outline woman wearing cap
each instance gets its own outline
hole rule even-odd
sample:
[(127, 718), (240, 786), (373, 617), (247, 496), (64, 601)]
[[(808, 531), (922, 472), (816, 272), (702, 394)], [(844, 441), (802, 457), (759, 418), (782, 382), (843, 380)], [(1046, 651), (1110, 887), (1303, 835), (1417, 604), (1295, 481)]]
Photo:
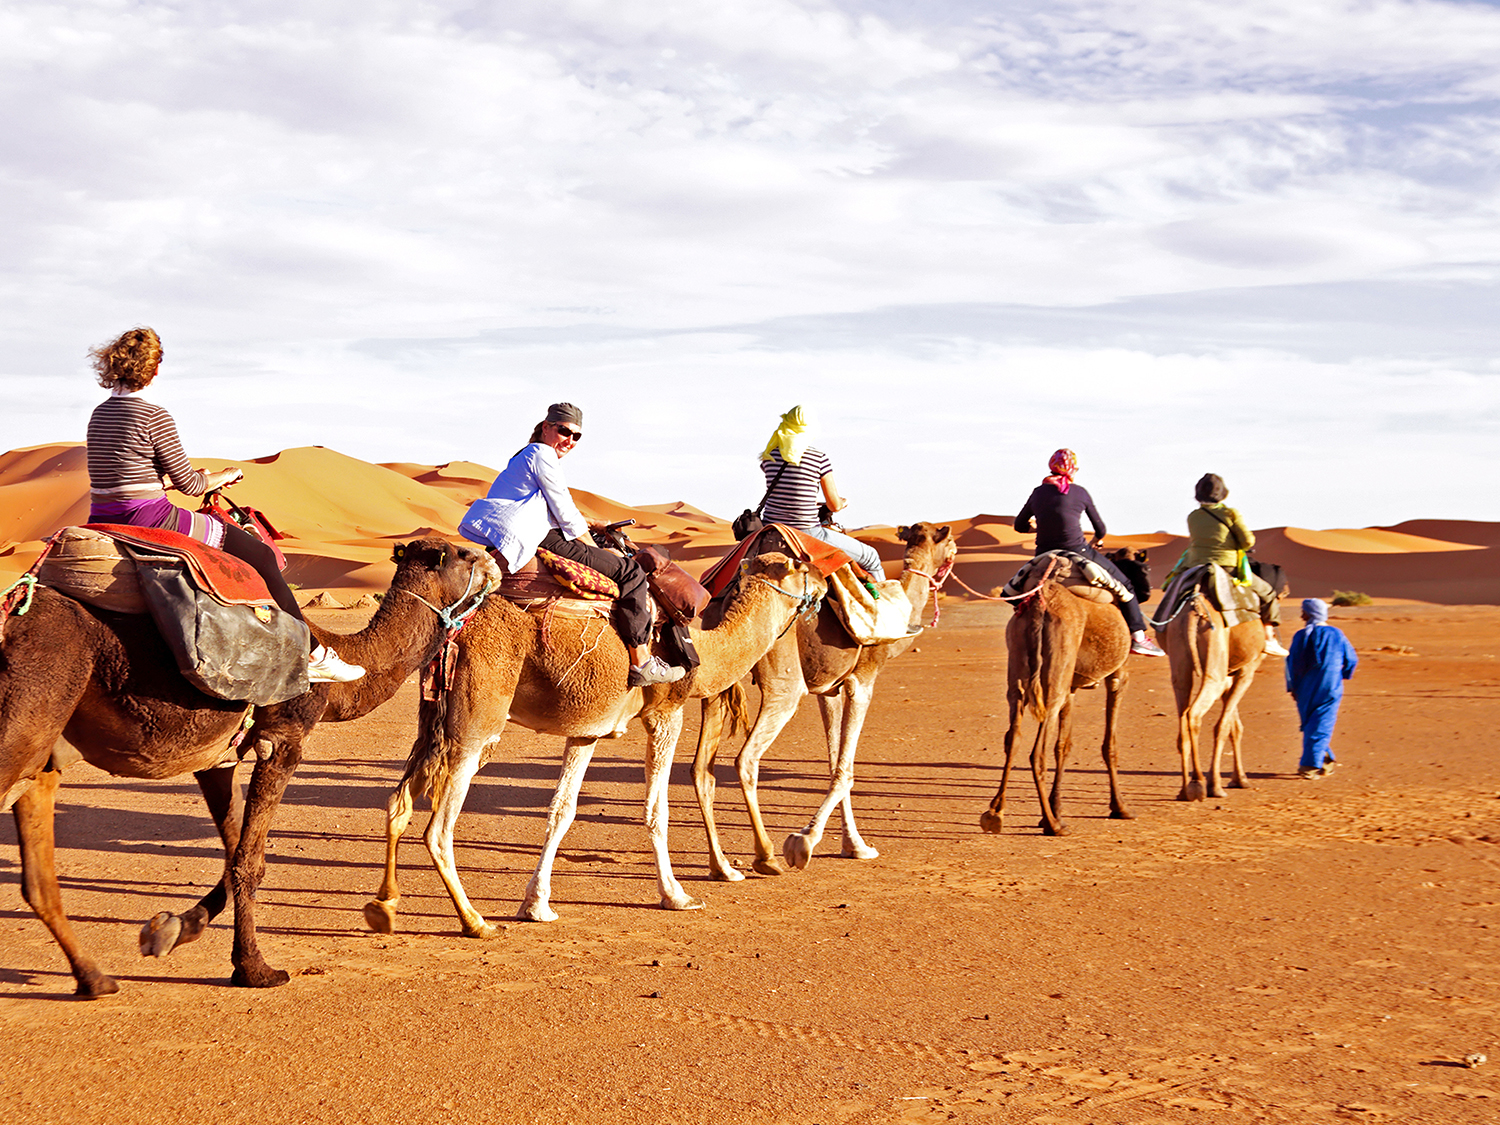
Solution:
[[(1212, 563), (1234, 572), (1238, 565), (1240, 552), (1252, 549), (1256, 539), (1238, 511), (1223, 504), (1229, 490), (1220, 476), (1208, 472), (1196, 482), (1194, 495), (1200, 506), (1188, 514), (1186, 519), (1191, 543), (1173, 573), (1194, 566)], [(1266, 653), (1285, 657), (1288, 651), (1280, 645), (1276, 632), (1279, 621), (1279, 603), (1276, 591), (1263, 579), (1251, 572), (1249, 586), (1259, 596), (1266, 635)]]
[[(1128, 590), (1132, 589), (1131, 582), (1110, 559), (1096, 549), (1106, 533), (1106, 527), (1086, 489), (1072, 481), (1078, 470), (1077, 456), (1070, 449), (1058, 449), (1049, 460), (1049, 474), (1033, 491), (1015, 520), (1015, 530), (1024, 533), (1036, 532), (1036, 556), (1056, 549), (1072, 552), (1096, 562)], [(1129, 601), (1116, 600), (1131, 633), (1131, 653), (1160, 657), (1165, 653), (1147, 636), (1139, 601), (1133, 597)], [(1095, 536), (1092, 546), (1085, 538), (1082, 521), (1087, 516)]]
[[(140, 396), (158, 375), (164, 352), (158, 335), (147, 326), (128, 331), (90, 352), (99, 384), (110, 391), (110, 397), (94, 409), (88, 424), (86, 444), (91, 490), (90, 522), (168, 529), (187, 535), (249, 563), (260, 574), (277, 606), (300, 621), (304, 616), (281, 572), (273, 549), (242, 529), (203, 514), (176, 507), (166, 497), (164, 478), (177, 490), (193, 497), (235, 483), (244, 475), (235, 467), (208, 474), (193, 468), (183, 450), (171, 414)], [(334, 651), (314, 642), (309, 657), (310, 682), (349, 682), (363, 677), (364, 669), (342, 661)]]
[(849, 502), (839, 492), (833, 479), (831, 462), (825, 453), (810, 444), (810, 415), (803, 406), (796, 406), (781, 416), (781, 422), (760, 455), (760, 465), (768, 486), (763, 515), (764, 522), (787, 525), (839, 548), (847, 554), (876, 581), (885, 581), (885, 575), (879, 556), (874, 548), (850, 536), (822, 525), (818, 518), (818, 505), (824, 501), (831, 513), (844, 509)]
[(628, 650), (631, 667), (628, 683), (632, 687), (677, 681), (686, 669), (672, 666), (648, 651), (653, 615), (645, 574), (633, 560), (596, 546), (586, 539), (590, 526), (575, 506), (559, 464), (583, 436), (581, 408), (565, 402), (550, 405), (546, 418), (535, 426), (529, 444), (515, 454), (492, 484), (486, 496), (472, 504), (459, 527), (460, 534), (501, 554), (511, 574), (529, 563), (540, 547), (610, 577), (621, 588), (611, 618)]

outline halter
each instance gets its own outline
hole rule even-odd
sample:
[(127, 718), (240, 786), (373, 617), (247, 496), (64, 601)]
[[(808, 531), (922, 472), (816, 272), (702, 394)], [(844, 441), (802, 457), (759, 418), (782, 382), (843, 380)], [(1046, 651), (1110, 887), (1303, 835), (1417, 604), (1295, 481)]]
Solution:
[(408, 594), (434, 611), (450, 636), (458, 631), (464, 624), (481, 606), (492, 590), (486, 583), (479, 590), (472, 606), (458, 613), (453, 612), (474, 594), (477, 563), (471, 565), (469, 580), (465, 591), (455, 602), (444, 608), (440, 608), (413, 591), (400, 587), (397, 592)]
[(808, 574), (803, 572), (803, 591), (801, 595), (792, 594), (760, 575), (754, 575), (755, 579), (796, 603), (794, 610), (786, 626), (777, 636), (777, 641), (787, 633), (798, 618), (818, 608), (821, 602), (821, 595), (812, 593), (809, 589)]
[(929, 628), (935, 628), (938, 624), (941, 612), (938, 595), (946, 581), (951, 577), (966, 589), (970, 589), (952, 573), (956, 562), (956, 553), (941, 564), (933, 574), (914, 567), (905, 567), (903, 573), (908, 572), (916, 574), (927, 579), (934, 612)]

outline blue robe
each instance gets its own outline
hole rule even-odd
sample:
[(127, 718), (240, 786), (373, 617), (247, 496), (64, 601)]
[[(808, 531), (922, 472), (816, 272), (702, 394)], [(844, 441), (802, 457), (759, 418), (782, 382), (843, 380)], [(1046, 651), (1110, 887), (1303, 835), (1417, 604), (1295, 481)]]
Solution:
[(1299, 769), (1316, 769), (1335, 759), (1330, 749), (1330, 742), (1343, 692), (1343, 681), (1351, 677), (1359, 661), (1354, 648), (1340, 630), (1327, 624), (1305, 626), (1293, 636), (1285, 668), (1287, 689), (1296, 699), (1303, 736), (1303, 749)]

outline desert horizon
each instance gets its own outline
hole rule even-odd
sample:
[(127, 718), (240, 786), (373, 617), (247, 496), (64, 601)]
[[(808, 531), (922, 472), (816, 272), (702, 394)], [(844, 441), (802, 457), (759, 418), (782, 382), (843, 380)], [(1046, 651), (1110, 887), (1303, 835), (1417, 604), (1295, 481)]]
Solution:
[[(405, 462), (369, 463), (324, 446), (306, 446), (251, 459), (198, 458), (202, 466), (242, 468), (246, 478), (227, 493), (237, 504), (261, 509), (287, 538), (279, 542), (288, 559), (287, 576), (304, 600), (322, 594), (322, 605), (348, 605), (387, 586), (394, 569), (389, 557), (395, 542), (431, 533), (458, 540), (457, 526), (469, 503), (484, 493), (498, 470), (465, 459), (434, 465)], [(1256, 556), (1287, 569), (1293, 598), (1331, 596), (1336, 591), (1360, 592), (1379, 602), (1500, 605), (1500, 522), (1412, 518), (1389, 526), (1317, 529), (1268, 524), (1247, 513), (1257, 538)], [(84, 443), (48, 443), (0, 453), (0, 576), (21, 574), (29, 567), (53, 530), (88, 521), (88, 481)], [(589, 519), (637, 521), (629, 534), (639, 542), (663, 544), (691, 572), (699, 574), (733, 546), (732, 514), (712, 515), (687, 499), (637, 504), (576, 488), (571, 493)], [(1013, 531), (1013, 513), (958, 514), (943, 510), (910, 512), (908, 520), (952, 525), (960, 550), (955, 576), (974, 591), (987, 592), (1004, 583), (1030, 554), (1033, 537)], [(1165, 531), (1116, 533), (1112, 528), (1105, 546), (1147, 550), (1157, 584), (1186, 546), (1186, 535)], [(893, 525), (850, 528), (898, 571), (902, 550)], [(179, 506), (196, 507), (198, 498), (168, 493)], [(957, 585), (948, 586), (945, 596), (973, 597)], [(1008, 491), (1024, 497), (1023, 480)]]

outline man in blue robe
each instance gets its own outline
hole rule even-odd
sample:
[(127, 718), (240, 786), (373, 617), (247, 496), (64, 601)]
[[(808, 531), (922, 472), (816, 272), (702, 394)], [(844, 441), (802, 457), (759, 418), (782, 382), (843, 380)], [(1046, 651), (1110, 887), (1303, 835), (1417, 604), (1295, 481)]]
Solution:
[(1296, 700), (1303, 736), (1303, 748), (1297, 776), (1310, 779), (1324, 777), (1335, 761), (1330, 744), (1343, 692), (1343, 681), (1351, 677), (1358, 663), (1354, 648), (1340, 630), (1327, 623), (1329, 606), (1319, 599), (1309, 598), (1302, 601), (1302, 616), (1306, 626), (1293, 637), (1285, 667), (1287, 689)]

